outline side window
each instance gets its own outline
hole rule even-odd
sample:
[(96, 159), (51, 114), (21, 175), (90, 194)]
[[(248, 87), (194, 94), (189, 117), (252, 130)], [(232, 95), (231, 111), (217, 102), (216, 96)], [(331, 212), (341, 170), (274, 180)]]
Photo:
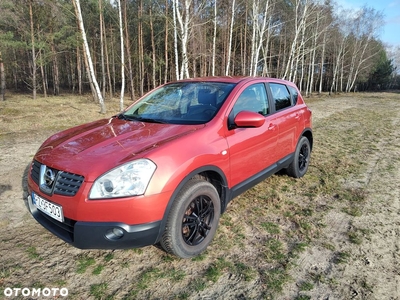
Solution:
[(289, 86), (289, 88), (291, 95), (292, 101), (292, 105), (296, 105), (298, 97), (298, 93), (297, 89), (296, 89), (293, 87)]
[(269, 83), (274, 102), (276, 111), (278, 111), (287, 107), (291, 107), (291, 97), (286, 85), (282, 84), (274, 83)]
[(259, 113), (263, 115), (267, 115), (270, 111), (269, 109), (267, 96), (264, 83), (259, 83), (250, 86), (246, 88), (238, 98), (233, 108), (233, 113), (235, 117), (240, 111), (250, 111)]

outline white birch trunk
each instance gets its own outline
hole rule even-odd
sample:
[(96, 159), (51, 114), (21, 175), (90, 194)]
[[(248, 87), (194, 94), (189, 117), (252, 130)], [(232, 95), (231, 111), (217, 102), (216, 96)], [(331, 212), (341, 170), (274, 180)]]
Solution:
[[(262, 17), (262, 23), (261, 28), (260, 28), (258, 20), (259, 10), (258, 12), (259, 6), (259, 2), (254, 8), (257, 10), (253, 12), (256, 13), (253, 19), (256, 23), (253, 25), (257, 30), (255, 40), (254, 42), (255, 46), (254, 56), (251, 57), (253, 57), (252, 62), (253, 67), (251, 68), (252, 70), (252, 76), (257, 76), (258, 67), (258, 63), (261, 49), (262, 45), (263, 47), (265, 34), (269, 29), (269, 27), (267, 31), (267, 23), (269, 7), (269, 0), (267, 0), (265, 6), (264, 11)], [(268, 41), (265, 46), (268, 47)], [(268, 49), (265, 49), (266, 52), (268, 52)]]
[(84, 50), (87, 56), (88, 61), (88, 65), (90, 74), (90, 78), (94, 86), (95, 90), (96, 91), (92, 91), (97, 98), (99, 102), (101, 111), (100, 111), (103, 115), (106, 111), (104, 101), (94, 72), (93, 64), (90, 51), (88, 44), (83, 22), (80, 4), (80, 0), (72, 0), (75, 2), (76, 6), (77, 17), (78, 21), (79, 29), (81, 32), (82, 37), (83, 41)]
[(123, 34), (122, 17), (122, 12), (121, 1), (117, 0), (118, 9), (119, 17), (119, 21), (120, 39), (121, 59), (121, 84), (120, 103), (120, 110), (121, 112), (124, 108), (124, 100), (125, 80), (125, 66), (124, 45), (124, 38)]
[(215, 76), (215, 70), (216, 52), (216, 43), (217, 25), (217, 0), (215, 0), (214, 7), (214, 18), (213, 22), (214, 28), (213, 37), (212, 56), (212, 73), (211, 71), (212, 76)]
[(295, 20), (294, 25), (295, 23), (295, 34), (293, 38), (289, 53), (288, 58), (286, 65), (285, 72), (282, 78), (284, 79), (291, 80), (293, 69), (294, 58), (296, 54), (296, 49), (298, 41), (298, 37), (300, 32), (299, 28), (298, 19), (299, 14), (300, 2), (301, 1), (297, 0), (296, 3)]
[(189, 78), (188, 54), (187, 48), (189, 35), (190, 15), (190, 7), (193, 0), (184, 0), (184, 17), (179, 9), (178, 0), (174, 0), (177, 20), (179, 24), (180, 28), (182, 62), (180, 74), (181, 79), (185, 78)]
[(232, 3), (231, 9), (232, 9), (231, 19), (229, 35), (228, 54), (226, 67), (225, 74), (227, 76), (229, 76), (230, 65), (231, 57), (231, 50), (233, 31), (234, 18), (235, 4), (235, 0), (233, 0)]
[(324, 33), (322, 45), (321, 61), (320, 72), (319, 92), (320, 93), (322, 93), (323, 80), (324, 70), (325, 57), (326, 41), (327, 32), (325, 31)]
[(178, 80), (182, 79), (180, 77), (179, 69), (180, 69), (179, 65), (178, 38), (177, 18), (177, 9), (175, 4), (177, 0), (173, 0), (173, 18), (174, 36), (174, 47), (175, 61), (175, 65), (176, 79)]
[(103, 29), (104, 25), (103, 16), (102, 1), (104, 0), (99, 0), (99, 9), (100, 29), (100, 40), (101, 60), (102, 80), (102, 95), (104, 99), (105, 97), (106, 77), (105, 66), (104, 47), (104, 34)]
[(334, 65), (333, 77), (331, 86), (330, 91), (330, 95), (335, 90), (336, 93), (337, 91), (337, 85), (338, 77), (340, 62), (343, 59), (342, 54), (343, 52), (344, 54), (344, 47), (346, 39), (347, 38), (343, 38), (340, 44), (336, 58), (336, 61)]

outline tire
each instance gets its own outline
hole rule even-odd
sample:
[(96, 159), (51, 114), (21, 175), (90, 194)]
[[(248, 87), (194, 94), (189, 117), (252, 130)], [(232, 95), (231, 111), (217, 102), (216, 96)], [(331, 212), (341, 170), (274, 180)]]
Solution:
[(305, 137), (303, 135), (299, 141), (295, 152), (293, 161), (291, 163), (287, 169), (287, 174), (292, 177), (297, 178), (299, 178), (305, 175), (308, 169), (309, 163), (310, 161), (311, 149), (309, 140)]
[(196, 256), (203, 252), (211, 242), (217, 229), (221, 212), (221, 202), (217, 191), (212, 184), (202, 179), (191, 179), (182, 189), (175, 200), (168, 217), (165, 230), (160, 241), (162, 248), (167, 252), (182, 258), (188, 258)]

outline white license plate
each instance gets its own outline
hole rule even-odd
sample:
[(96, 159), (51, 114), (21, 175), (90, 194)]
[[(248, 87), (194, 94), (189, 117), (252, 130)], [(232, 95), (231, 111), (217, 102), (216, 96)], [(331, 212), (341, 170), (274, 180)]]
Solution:
[(32, 193), (32, 202), (35, 206), (35, 207), (49, 216), (63, 223), (64, 219), (62, 207), (62, 206), (53, 203), (46, 200), (39, 196), (34, 193)]

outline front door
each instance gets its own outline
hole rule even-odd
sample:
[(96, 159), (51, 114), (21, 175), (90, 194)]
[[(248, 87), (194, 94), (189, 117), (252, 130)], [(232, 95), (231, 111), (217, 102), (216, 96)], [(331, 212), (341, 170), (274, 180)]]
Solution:
[(270, 114), (270, 109), (267, 95), (264, 83), (256, 83), (244, 89), (238, 97), (230, 114), (230, 119), (234, 119), (235, 115), (241, 111), (252, 111), (262, 114), (265, 118), (265, 122), (260, 128), (233, 128), (228, 131), (227, 138), (229, 149), (231, 172), (230, 176), (232, 186), (239, 184), (245, 179), (249, 178), (261, 172), (276, 162), (276, 151), (279, 129), (274, 116)]

